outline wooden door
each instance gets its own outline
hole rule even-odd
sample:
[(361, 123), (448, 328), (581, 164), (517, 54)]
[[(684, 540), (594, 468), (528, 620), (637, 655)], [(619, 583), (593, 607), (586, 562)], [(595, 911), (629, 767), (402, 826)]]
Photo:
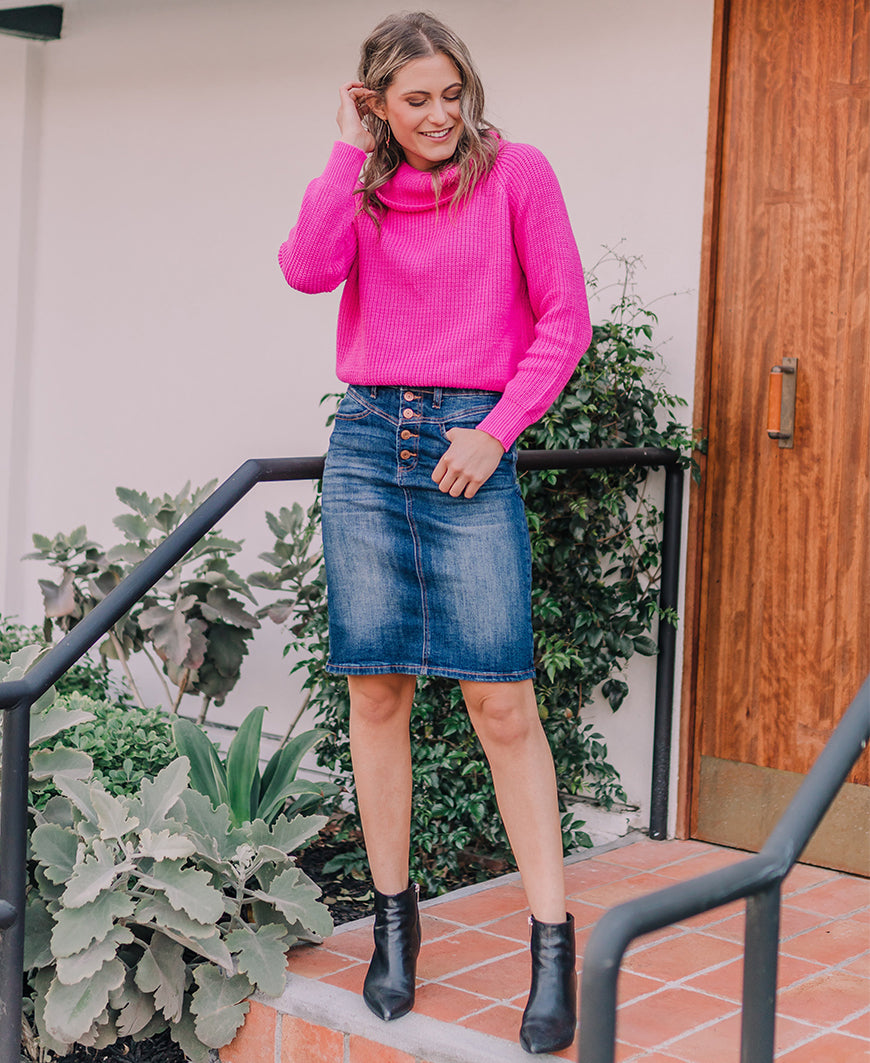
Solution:
[[(695, 837), (757, 850), (870, 670), (870, 335), (870, 0), (722, 0), (718, 3), (711, 142), (698, 399), (708, 450), (702, 486), (694, 501), (695, 573), (689, 577), (695, 654), (687, 668), (694, 730), (690, 830)], [(870, 874), (868, 759), (865, 753), (804, 859)], [(787, 357), (797, 359), (794, 449), (782, 449), (766, 432), (769, 370)]]

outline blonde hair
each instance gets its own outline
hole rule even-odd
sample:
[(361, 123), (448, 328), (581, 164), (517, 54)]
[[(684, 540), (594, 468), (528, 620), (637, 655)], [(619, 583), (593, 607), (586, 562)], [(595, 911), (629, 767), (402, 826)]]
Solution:
[[(453, 62), (460, 74), (462, 85), (459, 111), (464, 125), (453, 157), (432, 171), (433, 184), (437, 199), (441, 189), (439, 169), (449, 166), (457, 167), (458, 181), (453, 203), (461, 203), (490, 170), (498, 153), (498, 130), (483, 118), (485, 101), (483, 86), (466, 45), (454, 32), (432, 15), (424, 11), (389, 16), (378, 24), (362, 44), (358, 79), (382, 101), (398, 70), (410, 61), (442, 53)], [(377, 189), (389, 180), (403, 160), (402, 149), (390, 139), (388, 123), (370, 111), (363, 119), (376, 144), (362, 170), (360, 192), (363, 209), (377, 223), (386, 208), (377, 195)]]

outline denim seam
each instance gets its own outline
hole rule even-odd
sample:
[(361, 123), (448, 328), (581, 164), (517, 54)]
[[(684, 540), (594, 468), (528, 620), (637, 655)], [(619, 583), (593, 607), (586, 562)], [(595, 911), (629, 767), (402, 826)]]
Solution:
[(421, 616), (423, 624), (423, 635), (421, 651), (421, 666), (425, 668), (428, 664), (430, 641), (430, 626), (427, 589), (420, 551), (420, 541), (413, 515), (413, 506), (411, 492), (402, 487), (405, 500), (405, 509), (414, 547), (414, 559), (421, 595)]

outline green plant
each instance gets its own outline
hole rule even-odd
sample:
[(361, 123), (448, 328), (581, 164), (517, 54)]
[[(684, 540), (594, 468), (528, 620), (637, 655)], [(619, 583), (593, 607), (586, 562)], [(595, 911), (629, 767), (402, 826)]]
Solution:
[[(87, 712), (89, 720), (69, 729), (64, 738), (66, 747), (80, 750), (92, 758), (92, 777), (103, 784), (109, 792), (118, 795), (135, 793), (143, 778), (151, 778), (178, 756), (169, 717), (157, 709), (142, 709), (137, 706), (95, 699), (74, 692), (56, 700), (68, 709)], [(49, 784), (36, 804), (42, 804), (57, 791)]]
[(209, 1051), (230, 1042), (248, 1010), (247, 998), (256, 990), (275, 997), (284, 990), (285, 951), (298, 940), (331, 933), (329, 911), (316, 899), (320, 891), (295, 864), (293, 853), (319, 830), (326, 819), (314, 816), (278, 817), (270, 828), (261, 820), (233, 828), (226, 805), (215, 809), (207, 797), (187, 787), (189, 762), (182, 756), (129, 797), (112, 796), (99, 783), (63, 778), (57, 780), (61, 793), (35, 814), (26, 925), (26, 965), (32, 1016), (42, 1047), (62, 1055), (74, 1044), (103, 1048), (124, 1035), (144, 1040), (167, 1029), (193, 1063), (207, 1063)]
[[(563, 808), (575, 795), (588, 794), (605, 806), (626, 798), (602, 738), (580, 714), (598, 689), (616, 711), (629, 689), (620, 672), (633, 653), (656, 653), (652, 630), (658, 615), (657, 592), (660, 512), (650, 494), (650, 469), (525, 473), (521, 479), (533, 548), (533, 618), (536, 642), (537, 689), (543, 725), (553, 751)], [(415, 842), (412, 872), (430, 893), (441, 892), (471, 874), (482, 879), (491, 873), (492, 861), (512, 865), (511, 852), (499, 818), (489, 771), (454, 682), (426, 677), (419, 680), (412, 723), (414, 802), (412, 833)], [(691, 436), (673, 415), (685, 403), (662, 386), (651, 341), (656, 316), (641, 306), (631, 287), (632, 262), (624, 262), (624, 284), (609, 319), (594, 328), (591, 348), (548, 414), (522, 436), (523, 447), (548, 449), (625, 446), (676, 448), (690, 465)], [(318, 750), (320, 763), (350, 778), (349, 709), (346, 685), (325, 673), (328, 644), (325, 590), (318, 540), (319, 500), (304, 514), (300, 506), (268, 519), (277, 541), (272, 551), (261, 556), (274, 571), (252, 575), (252, 584), (291, 592), (274, 619), (292, 615), (290, 650), (297, 655), (308, 697), (330, 733)], [(563, 838), (566, 849), (589, 843), (579, 821), (564, 813)], [(361, 875), (365, 857), (361, 848), (339, 858), (347, 872)], [(359, 837), (359, 821), (352, 813), (346, 820), (345, 836)]]
[[(223, 537), (213, 529), (115, 625), (99, 649), (104, 658), (118, 659), (140, 708), (145, 706), (128, 663), (132, 654), (141, 652), (150, 662), (162, 682), (168, 711), (176, 711), (184, 693), (200, 695), (202, 720), (212, 700), (220, 705), (237, 681), (250, 638), (260, 622), (245, 609), (242, 598), (255, 602), (246, 581), (229, 567), (229, 558), (241, 550), (241, 543)], [(117, 488), (118, 499), (130, 509), (113, 520), (125, 541), (107, 550), (88, 538), (85, 525), (66, 535), (33, 535), (35, 551), (26, 557), (44, 561), (61, 571), (59, 581), (40, 580), (46, 614), (46, 638), (53, 623), (63, 632), (69, 631), (204, 500), (214, 487), (216, 480), (192, 492), (188, 483), (178, 494), (154, 497), (126, 488)], [(176, 686), (176, 694), (171, 693), (169, 682)]]
[[(113, 683), (104, 661), (95, 664), (88, 656), (84, 656), (57, 681), (54, 688), (59, 696), (77, 692), (96, 699), (113, 698), (123, 701), (130, 696)], [(37, 646), (43, 649), (52, 645), (42, 627), (19, 624), (13, 618), (0, 616), (0, 661), (7, 660), (15, 652), (27, 646)]]
[(321, 730), (310, 730), (289, 741), (275, 752), (261, 774), (259, 767), (262, 724), (265, 707), (259, 706), (247, 715), (230, 744), (225, 762), (221, 760), (216, 748), (199, 726), (184, 718), (176, 718), (173, 723), (175, 741), (179, 751), (189, 759), (191, 766), (191, 786), (209, 798), (213, 806), (228, 805), (233, 826), (237, 827), (260, 818), (268, 825), (274, 822), (282, 812), (289, 816), (309, 811), (340, 791), (333, 783), (317, 783), (295, 778), (302, 759), (327, 733)]

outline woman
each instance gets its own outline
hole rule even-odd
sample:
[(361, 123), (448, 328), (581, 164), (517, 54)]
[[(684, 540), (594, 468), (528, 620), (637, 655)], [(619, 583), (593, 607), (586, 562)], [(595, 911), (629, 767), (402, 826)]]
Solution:
[(428, 14), (387, 17), (363, 43), (358, 79), (341, 86), (337, 140), (324, 173), (307, 188), (297, 224), (280, 250), (280, 263), (288, 283), (305, 293), (332, 290), (344, 281), (338, 324), (337, 375), (350, 386), (338, 412), (327, 458), (322, 501), (330, 628), (330, 672), (349, 676), (351, 748), (356, 791), (375, 891), (375, 949), (363, 991), (369, 1008), (388, 1021), (412, 1009), (420, 934), (416, 886), (408, 883), (411, 774), (409, 723), (417, 674), (456, 678), (491, 768), (500, 809), (531, 908), (532, 985), (522, 1022), (521, 1043), (531, 1053), (554, 1051), (571, 1044), (577, 1017), (573, 918), (566, 911), (560, 822), (552, 757), (542, 729), (533, 690), (529, 537), (515, 473), (517, 436), (543, 414), (568, 381), (591, 336), (581, 265), (559, 186), (548, 163), (534, 147), (507, 143), (483, 117), (484, 92), (466, 47), (448, 28)]

